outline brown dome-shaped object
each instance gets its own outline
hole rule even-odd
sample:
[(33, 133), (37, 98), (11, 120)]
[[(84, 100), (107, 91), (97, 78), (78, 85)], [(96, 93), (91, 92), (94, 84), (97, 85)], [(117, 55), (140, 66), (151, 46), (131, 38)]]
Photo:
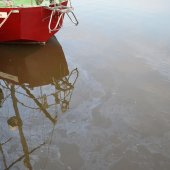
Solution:
[(7, 121), (8, 124), (10, 129), (12, 130), (16, 130), (19, 126), (22, 126), (22, 121), (18, 120), (16, 116), (12, 116), (14, 117), (10, 117)]

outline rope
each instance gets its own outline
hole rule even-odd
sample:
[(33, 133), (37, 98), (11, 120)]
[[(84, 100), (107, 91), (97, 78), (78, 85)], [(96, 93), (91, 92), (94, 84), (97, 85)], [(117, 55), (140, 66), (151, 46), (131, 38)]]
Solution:
[(1, 22), (0, 27), (1, 28), (6, 21), (8, 19), (12, 12), (12, 9), (8, 14), (6, 18)]

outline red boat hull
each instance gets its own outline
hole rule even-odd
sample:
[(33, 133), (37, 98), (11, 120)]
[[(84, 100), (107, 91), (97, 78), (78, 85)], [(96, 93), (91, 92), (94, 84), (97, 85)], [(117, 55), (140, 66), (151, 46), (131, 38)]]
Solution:
[[(0, 8), (0, 12), (5, 12), (9, 13), (12, 9), (16, 11), (16, 13), (12, 13), (0, 29), (0, 42), (11, 42), (15, 41), (34, 42), (45, 42), (56, 33), (58, 32), (60, 28), (63, 23), (63, 19), (60, 20), (60, 23), (56, 30), (51, 32), (50, 34), (48, 26), (50, 19), (51, 13), (52, 11), (44, 7), (32, 7), (24, 8), (21, 7), (17, 8)], [(58, 12), (57, 11), (53, 17), (51, 25), (52, 28), (55, 27), (61, 13)], [(67, 5), (67, 2), (65, 2), (61, 5)], [(0, 17), (0, 24), (3, 20), (2, 17), (1, 19)]]

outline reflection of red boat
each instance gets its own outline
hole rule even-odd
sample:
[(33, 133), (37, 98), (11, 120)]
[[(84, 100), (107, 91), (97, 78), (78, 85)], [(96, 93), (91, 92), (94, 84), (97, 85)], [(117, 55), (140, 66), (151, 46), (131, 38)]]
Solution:
[[(68, 0), (58, 0), (58, 3), (51, 4), (50, 1), (48, 5), (36, 5), (38, 4), (24, 6), (20, 4), (19, 6), (17, 5), (11, 5), (7, 7), (0, 5), (0, 42), (9, 42), (14, 41), (25, 42), (45, 42), (52, 36), (57, 32), (58, 32), (61, 27), (63, 23), (64, 15), (66, 14), (70, 17), (68, 13), (72, 12), (74, 18), (75, 16), (72, 11), (72, 9), (68, 4)], [(77, 20), (75, 20), (76, 24), (78, 24)], [(41, 0), (42, 3), (43, 0)]]
[(1, 50), (0, 59), (1, 59), (0, 66), (0, 79), (2, 79), (8, 82), (21, 85), (26, 84), (30, 86), (28, 87), (34, 87), (46, 85), (52, 83), (53, 78), (58, 80), (61, 79), (69, 74), (67, 63), (61, 46), (57, 40), (57, 39), (53, 37), (48, 42), (45, 46), (37, 45), (29, 45), (31, 44), (25, 45), (0, 45), (0, 52)]

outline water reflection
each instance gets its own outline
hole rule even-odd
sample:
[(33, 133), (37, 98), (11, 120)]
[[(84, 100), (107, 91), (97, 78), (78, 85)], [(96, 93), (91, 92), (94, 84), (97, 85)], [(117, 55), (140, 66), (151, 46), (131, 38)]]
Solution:
[(69, 72), (67, 63), (61, 46), (58, 41), (54, 38), (45, 46), (19, 45), (12, 45), (8, 46), (4, 45), (0, 46), (1, 55), (0, 70), (0, 114), (0, 129), (1, 133), (0, 142), (0, 167), (5, 170), (12, 168), (27, 169), (32, 170), (33, 168), (31, 155), (43, 146), (49, 144), (52, 139), (55, 126), (60, 115), (68, 110), (75, 84), (79, 74), (77, 68)]

